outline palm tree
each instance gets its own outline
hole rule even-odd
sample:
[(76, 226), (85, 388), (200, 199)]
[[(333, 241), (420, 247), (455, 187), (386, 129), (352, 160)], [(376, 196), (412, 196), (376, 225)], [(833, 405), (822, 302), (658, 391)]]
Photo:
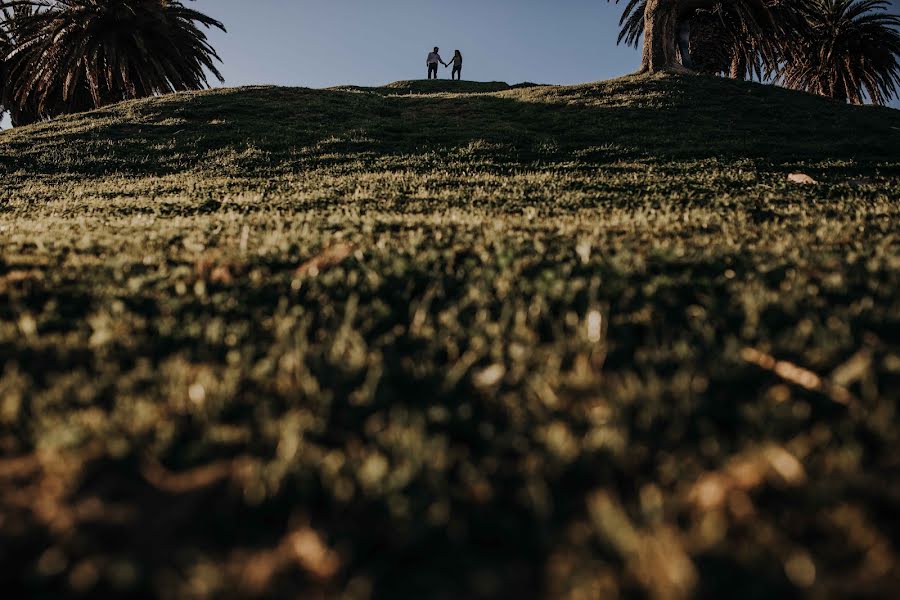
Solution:
[(778, 73), (778, 80), (787, 87), (802, 90), (861, 105), (867, 98), (877, 104), (885, 104), (899, 95), (900, 77), (900, 16), (886, 12), (891, 4), (883, 0), (811, 0), (804, 12), (805, 27), (786, 47), (788, 58)]
[(690, 22), (691, 29), (690, 50), (697, 71), (709, 74), (718, 74), (737, 79), (771, 79), (784, 62), (784, 52), (790, 41), (801, 38), (805, 22), (803, 15), (810, 0), (765, 0), (768, 16), (747, 21), (736, 9), (736, 4), (721, 1), (711, 9), (696, 11)]
[(12, 101), (7, 92), (11, 89), (8, 65), (6, 59), (18, 46), (19, 35), (24, 31), (20, 26), (34, 13), (35, 7), (28, 3), (10, 3), (0, 8), (0, 114), (9, 112), (13, 126), (38, 120), (38, 114), (33, 104), (19, 103)]
[[(874, 103), (883, 104), (900, 95), (900, 17), (886, 12), (890, 2), (879, 0), (627, 0), (622, 14), (619, 41), (637, 47), (644, 35), (644, 52), (641, 71), (682, 70), (687, 67), (700, 72), (734, 77), (776, 80), (786, 86), (856, 103), (869, 99)], [(678, 44), (675, 38), (684, 37), (688, 31), (689, 42)], [(663, 39), (648, 41), (648, 35)], [(648, 24), (651, 18), (657, 25)], [(656, 62), (654, 56), (664, 59)]]
[[(741, 31), (741, 39), (751, 39), (756, 46), (754, 52), (761, 52), (766, 38), (762, 33), (774, 23), (770, 7), (774, 0), (643, 0), (627, 0), (620, 21), (621, 28), (619, 40), (637, 47), (643, 35), (643, 47), (641, 72), (653, 72), (669, 70), (680, 71), (693, 66), (689, 40), (702, 21), (692, 22), (706, 13), (716, 12), (726, 30)], [(707, 27), (713, 22), (707, 21)]]
[(15, 118), (17, 110), (21, 112), (17, 124), (66, 113), (88, 110), (114, 102), (176, 91), (201, 89), (208, 86), (207, 71), (223, 82), (215, 63), (221, 60), (199, 27), (225, 29), (221, 23), (174, 0), (14, 0), (0, 3), (4, 8), (28, 6), (34, 9), (5, 22), (15, 44), (5, 59), (4, 102)]
[[(15, 47), (15, 35), (11, 25), (15, 17), (19, 10), (13, 7), (5, 7), (0, 10), (0, 88), (1, 90), (7, 78), (5, 62), (2, 58), (8, 55)], [(0, 113), (6, 112), (6, 108), (2, 103), (2, 99), (0, 99)]]

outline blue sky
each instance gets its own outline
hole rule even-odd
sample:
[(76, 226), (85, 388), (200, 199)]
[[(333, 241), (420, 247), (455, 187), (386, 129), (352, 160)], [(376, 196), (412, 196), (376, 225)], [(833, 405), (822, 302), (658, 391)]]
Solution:
[[(270, 84), (321, 87), (343, 84), (379, 85), (402, 79), (425, 78), (425, 54), (438, 44), (446, 61), (458, 47), (465, 56), (464, 78), (469, 80), (571, 84), (611, 78), (637, 70), (640, 54), (634, 49), (616, 44), (621, 7), (601, 0), (198, 0), (190, 4), (223, 22), (229, 33), (211, 32), (209, 36), (223, 59), (222, 71), (227, 85)], [(449, 77), (449, 70), (441, 69), (440, 77)], [(900, 6), (900, 0), (892, 0), (895, 10)]]
[[(191, 4), (224, 22), (229, 34), (211, 33), (211, 39), (223, 58), (223, 70), (227, 85), (267, 83), (321, 87), (339, 84), (378, 85), (401, 79), (425, 78), (425, 54), (438, 44), (446, 61), (458, 47), (465, 56), (464, 78), (482, 81), (532, 82), (568, 84), (609, 78), (636, 70), (640, 58), (635, 50), (615, 45), (620, 8), (599, 0), (236, 0), (198, 0)], [(449, 70), (441, 69), (441, 77), (449, 77)]]

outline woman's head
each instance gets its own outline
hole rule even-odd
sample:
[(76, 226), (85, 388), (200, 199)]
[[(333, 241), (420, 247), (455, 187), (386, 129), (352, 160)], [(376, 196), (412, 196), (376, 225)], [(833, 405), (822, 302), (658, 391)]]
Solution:
[(457, 56), (461, 56), (461, 54), (460, 50), (455, 50), (455, 55)]

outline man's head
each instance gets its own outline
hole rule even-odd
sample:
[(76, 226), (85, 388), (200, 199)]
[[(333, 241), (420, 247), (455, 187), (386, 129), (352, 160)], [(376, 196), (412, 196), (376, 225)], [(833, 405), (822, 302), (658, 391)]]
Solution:
[(439, 52), (439, 48), (438, 47), (434, 47), (434, 53), (438, 53)]

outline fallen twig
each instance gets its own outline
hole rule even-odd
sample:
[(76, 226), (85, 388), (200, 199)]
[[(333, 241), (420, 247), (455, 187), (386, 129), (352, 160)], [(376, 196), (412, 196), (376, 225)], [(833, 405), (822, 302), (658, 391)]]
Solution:
[(163, 467), (160, 463), (154, 460), (147, 460), (143, 466), (141, 472), (145, 480), (158, 489), (173, 494), (184, 494), (204, 489), (233, 477), (240, 467), (240, 461), (221, 461), (179, 473), (172, 472)]
[(855, 400), (854, 396), (844, 387), (824, 378), (809, 370), (787, 361), (779, 360), (770, 355), (755, 349), (747, 347), (742, 351), (741, 356), (747, 362), (774, 373), (782, 379), (809, 391), (820, 393), (837, 403), (847, 405)]

